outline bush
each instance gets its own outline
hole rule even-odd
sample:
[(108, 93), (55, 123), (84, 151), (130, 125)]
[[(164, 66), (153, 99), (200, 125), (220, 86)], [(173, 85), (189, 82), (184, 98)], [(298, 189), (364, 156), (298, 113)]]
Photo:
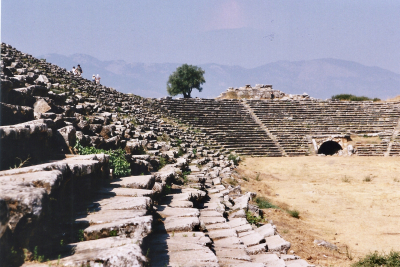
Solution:
[(278, 208), (278, 207), (272, 204), (264, 197), (257, 197), (255, 200), (255, 201), (257, 204), (257, 205), (260, 209), (277, 208)]
[(79, 142), (77, 142), (74, 148), (76, 152), (80, 155), (98, 154), (105, 153), (103, 154), (108, 154), (110, 156), (109, 160), (110, 166), (114, 171), (114, 175), (117, 177), (121, 177), (130, 175), (131, 173), (130, 165), (127, 161), (125, 157), (125, 151), (120, 148), (116, 150), (108, 150), (100, 149), (93, 147), (86, 147), (82, 146)]
[(247, 213), (246, 211), (246, 217), (247, 221), (251, 224), (259, 224), (259, 223), (264, 221), (265, 220), (261, 217), (252, 215), (252, 213), (248, 211)]
[(373, 99), (363, 96), (357, 96), (350, 94), (337, 94), (339, 95), (334, 95), (330, 98), (333, 100), (350, 101), (372, 101), (376, 102), (381, 100), (378, 98), (373, 98)]
[(228, 160), (232, 160), (234, 164), (234, 165), (238, 165), (239, 161), (240, 161), (240, 157), (237, 155), (231, 154), (228, 156)]
[(372, 267), (376, 266), (395, 267), (400, 267), (400, 253), (398, 252), (391, 251), (388, 255), (383, 254), (379, 254), (376, 250), (374, 253), (371, 253), (367, 255), (362, 259), (352, 265), (354, 267)]
[(299, 211), (295, 210), (287, 210), (288, 214), (293, 217), (298, 219), (300, 218)]

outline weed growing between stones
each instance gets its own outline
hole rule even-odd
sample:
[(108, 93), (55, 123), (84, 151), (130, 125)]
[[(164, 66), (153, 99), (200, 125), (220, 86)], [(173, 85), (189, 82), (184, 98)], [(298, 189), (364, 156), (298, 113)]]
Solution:
[(179, 147), (178, 154), (179, 158), (180, 157), (184, 155), (184, 149), (183, 151), (182, 147)]
[(31, 159), (30, 155), (28, 155), (28, 157), (24, 160), (23, 160), (18, 157), (15, 158), (19, 160), (19, 164), (15, 164), (12, 168), (11, 166), (10, 169), (16, 169), (21, 168), (27, 165), (30, 159)]
[(165, 158), (161, 157), (160, 157), (159, 161), (159, 165), (158, 169), (162, 169), (167, 163), (167, 160)]
[(189, 170), (190, 171), (186, 171), (182, 172), (182, 175), (183, 183), (186, 184), (189, 182), (188, 179), (188, 177), (186, 176), (190, 175), (191, 171)]
[(82, 146), (79, 142), (77, 142), (74, 148), (76, 152), (80, 155), (96, 154), (100, 154), (102, 153), (110, 155), (110, 159), (109, 160), (110, 164), (110, 168), (113, 169), (115, 177), (120, 177), (127, 176), (131, 174), (130, 164), (127, 161), (125, 157), (125, 151), (121, 149), (113, 150), (109, 149), (111, 150), (98, 149), (94, 147), (86, 147)]
[(113, 237), (111, 236), (117, 236), (117, 230), (112, 230), (109, 232), (109, 236)]
[(81, 229), (79, 230), (78, 231), (78, 239), (80, 242), (84, 241), (84, 231), (85, 230)]
[(264, 222), (264, 218), (263, 218), (259, 216), (254, 216), (251, 212), (247, 211), (246, 214), (246, 218), (249, 223), (252, 224), (256, 225), (262, 222)]
[(400, 265), (400, 253), (398, 252), (392, 251), (388, 254), (384, 254), (384, 253), (381, 254), (376, 251), (373, 253), (371, 253), (367, 255), (362, 259), (352, 265), (354, 267), (369, 267), (380, 266), (395, 267), (399, 267)]

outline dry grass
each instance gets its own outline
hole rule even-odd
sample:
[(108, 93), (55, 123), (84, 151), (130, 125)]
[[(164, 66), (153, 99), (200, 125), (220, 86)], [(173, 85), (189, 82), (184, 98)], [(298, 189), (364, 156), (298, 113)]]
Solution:
[(383, 141), (377, 136), (370, 137), (366, 136), (363, 136), (351, 135), (351, 140), (353, 140), (348, 143), (351, 144), (354, 146), (357, 141), (357, 143), (366, 144), (379, 144)]
[[(368, 157), (296, 157), (294, 158), (248, 158), (239, 165), (238, 171), (239, 175), (246, 177), (248, 181), (240, 180), (241, 185), (244, 190), (257, 192), (259, 196), (266, 196), (274, 204), (286, 209), (297, 209), (300, 213), (300, 220), (291, 217), (285, 211), (272, 209), (266, 210), (267, 218), (274, 220), (281, 235), (292, 243), (292, 248), (297, 254), (313, 263), (325, 266), (348, 266), (366, 254), (375, 250), (388, 252), (392, 249), (396, 251), (400, 251), (400, 229), (399, 225), (400, 215), (400, 183), (396, 182), (400, 177), (400, 158)], [(318, 247), (313, 244), (314, 239), (323, 239), (338, 246), (342, 254)], [(365, 177), (374, 177), (369, 182), (365, 182)], [(347, 258), (351, 254), (353, 262)], [(346, 256), (346, 246), (348, 246), (348, 253)]]

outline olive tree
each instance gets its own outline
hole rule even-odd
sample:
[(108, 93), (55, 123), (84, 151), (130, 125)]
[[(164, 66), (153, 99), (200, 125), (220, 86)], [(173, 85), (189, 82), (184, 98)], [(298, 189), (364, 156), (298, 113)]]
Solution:
[(190, 98), (192, 90), (196, 88), (199, 92), (203, 91), (201, 86), (205, 81), (203, 74), (206, 72), (199, 67), (185, 64), (177, 68), (175, 72), (170, 75), (167, 84), (167, 91), (169, 95), (174, 96), (179, 94), (183, 94), (184, 98)]

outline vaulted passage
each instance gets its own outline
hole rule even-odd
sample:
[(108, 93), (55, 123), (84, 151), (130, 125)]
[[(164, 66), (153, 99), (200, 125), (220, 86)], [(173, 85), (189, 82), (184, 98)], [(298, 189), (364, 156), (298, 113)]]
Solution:
[(326, 141), (328, 142), (324, 142), (320, 147), (318, 151), (318, 154), (332, 155), (336, 154), (339, 150), (342, 150), (342, 148), (337, 142), (333, 141)]

